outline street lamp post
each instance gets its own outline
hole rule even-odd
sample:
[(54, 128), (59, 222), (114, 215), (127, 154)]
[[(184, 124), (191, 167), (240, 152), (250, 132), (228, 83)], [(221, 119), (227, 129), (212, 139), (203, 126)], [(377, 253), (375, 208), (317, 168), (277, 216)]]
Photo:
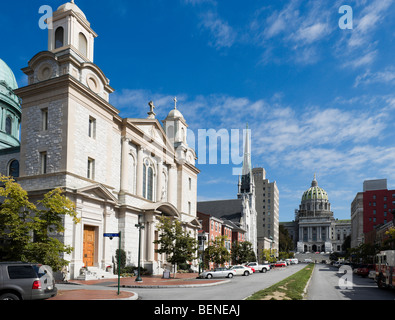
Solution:
[(135, 280), (137, 282), (142, 282), (142, 280), (140, 274), (140, 264), (141, 246), (141, 230), (145, 228), (142, 222), (143, 215), (142, 217), (141, 213), (138, 217), (138, 224), (135, 224), (135, 228), (136, 226), (139, 230), (139, 234), (138, 251), (138, 272), (137, 276)]

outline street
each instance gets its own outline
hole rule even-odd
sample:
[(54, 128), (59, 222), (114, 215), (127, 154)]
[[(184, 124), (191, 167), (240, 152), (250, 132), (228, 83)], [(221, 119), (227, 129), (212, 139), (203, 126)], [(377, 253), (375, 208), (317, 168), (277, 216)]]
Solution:
[(348, 278), (346, 283), (344, 280), (348, 276), (343, 273), (340, 273), (338, 269), (330, 265), (320, 264), (316, 264), (308, 289), (307, 296), (307, 300), (395, 300), (395, 290), (380, 290), (374, 281), (368, 277), (364, 278), (354, 274), (350, 273), (351, 277)]
[[(137, 293), (140, 300), (228, 300), (242, 300), (247, 297), (258, 291), (266, 288), (286, 278), (304, 268), (306, 264), (290, 265), (285, 268), (280, 268), (274, 269), (266, 273), (256, 273), (249, 276), (237, 276), (231, 279), (225, 279), (230, 282), (214, 286), (206, 286), (190, 288), (182, 288), (178, 287), (172, 288), (122, 288), (123, 291), (131, 291)], [(92, 286), (82, 285), (62, 285), (57, 285), (59, 290), (91, 289), (98, 290), (108, 290), (108, 287), (96, 285)]]

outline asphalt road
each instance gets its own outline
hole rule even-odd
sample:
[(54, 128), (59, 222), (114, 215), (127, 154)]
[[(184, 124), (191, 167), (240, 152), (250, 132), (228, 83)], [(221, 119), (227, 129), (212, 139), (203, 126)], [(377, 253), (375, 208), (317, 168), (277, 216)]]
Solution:
[(316, 264), (308, 289), (307, 296), (307, 300), (395, 300), (395, 290), (383, 290), (379, 289), (374, 281), (368, 277), (364, 278), (351, 273), (347, 274), (342, 273), (336, 268), (330, 265)]
[(258, 291), (266, 288), (286, 278), (304, 268), (307, 264), (300, 264), (296, 265), (292, 265), (285, 268), (280, 268), (272, 270), (266, 273), (256, 273), (246, 277), (244, 276), (236, 276), (227, 283), (215, 286), (190, 288), (161, 288), (157, 289), (149, 288), (133, 288), (132, 291), (138, 293), (139, 299), (146, 300), (242, 300), (247, 297)]

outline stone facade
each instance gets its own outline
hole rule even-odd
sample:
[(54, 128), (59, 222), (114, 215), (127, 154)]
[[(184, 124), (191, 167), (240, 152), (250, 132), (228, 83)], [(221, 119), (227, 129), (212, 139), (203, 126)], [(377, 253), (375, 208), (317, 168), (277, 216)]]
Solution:
[[(20, 175), (16, 180), (37, 200), (46, 192), (57, 187), (64, 188), (67, 196), (75, 203), (80, 223), (75, 226), (69, 217), (65, 219), (65, 232), (62, 238), (65, 243), (74, 247), (74, 252), (64, 258), (70, 262), (70, 278), (77, 278), (83, 266), (87, 266), (98, 274), (105, 275), (106, 267), (113, 265), (118, 242), (104, 237), (104, 233), (121, 233), (122, 249), (126, 252), (128, 264), (138, 265), (138, 230), (135, 225), (141, 220), (145, 227), (142, 231), (141, 254), (141, 264), (155, 274), (160, 274), (167, 266), (166, 257), (155, 253), (154, 240), (158, 239), (157, 223), (160, 216), (165, 215), (181, 221), (184, 227), (196, 238), (198, 230), (201, 226), (196, 217), (197, 181), (199, 170), (195, 167), (196, 153), (186, 144), (186, 133), (187, 123), (175, 105), (162, 125), (152, 114), (146, 119), (124, 119), (119, 116), (119, 111), (109, 103), (109, 96), (114, 90), (100, 68), (93, 63), (93, 46), (96, 35), (80, 9), (72, 2), (59, 7), (53, 17), (54, 29), (49, 31), (48, 51), (41, 52), (34, 56), (23, 70), (28, 77), (29, 85), (14, 91), (23, 101), (22, 107), (21, 142), (20, 152), (0, 154), (0, 172), (7, 175), (7, 164), (13, 157), (20, 161)], [(81, 39), (88, 39), (86, 43), (78, 43), (79, 34)], [(59, 33), (64, 35), (60, 42)]]

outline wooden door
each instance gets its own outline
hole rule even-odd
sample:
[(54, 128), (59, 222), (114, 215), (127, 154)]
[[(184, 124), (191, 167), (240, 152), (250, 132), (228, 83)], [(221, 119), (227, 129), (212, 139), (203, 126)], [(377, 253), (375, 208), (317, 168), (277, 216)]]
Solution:
[(83, 254), (83, 261), (85, 265), (85, 266), (89, 267), (90, 266), (94, 266), (94, 262), (95, 242), (95, 227), (89, 226), (84, 226), (84, 233)]

